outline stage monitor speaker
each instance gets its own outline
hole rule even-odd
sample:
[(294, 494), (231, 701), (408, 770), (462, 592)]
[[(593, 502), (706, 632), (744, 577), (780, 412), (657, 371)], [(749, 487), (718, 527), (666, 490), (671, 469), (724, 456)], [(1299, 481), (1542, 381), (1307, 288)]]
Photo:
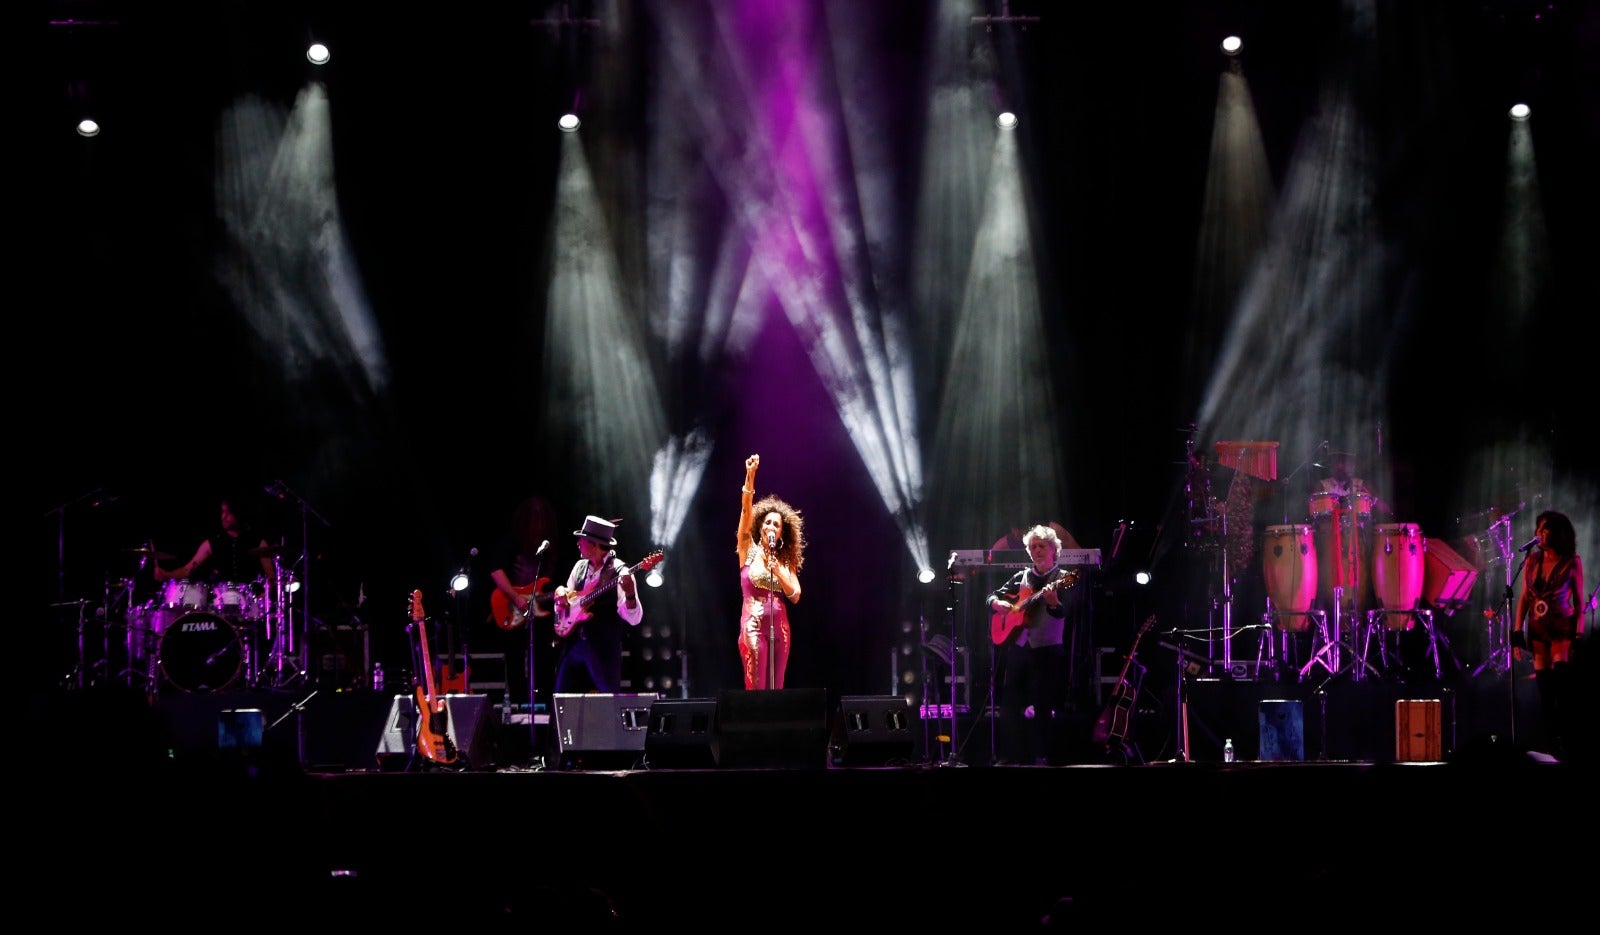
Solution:
[(386, 735), (385, 729), (391, 719), (386, 716), (393, 704), (390, 693), (371, 690), (320, 692), (305, 704), (302, 715), (304, 737), (302, 763), (308, 771), (321, 772), (364, 771), (379, 768), (380, 764), (375, 758), (375, 751)]
[(645, 764), (648, 769), (709, 769), (717, 766), (717, 700), (713, 698), (659, 699), (651, 705), (645, 744)]
[(556, 693), (554, 697), (554, 720), (561, 767), (571, 769), (626, 769), (636, 765), (644, 751), (651, 706), (660, 696), (654, 693), (630, 694), (604, 694)]
[(911, 725), (912, 711), (910, 700), (902, 696), (845, 696), (841, 698), (831, 742), (831, 763), (836, 766), (874, 766), (905, 765), (912, 758), (914, 743)]
[(828, 764), (829, 729), (826, 689), (725, 690), (718, 695), (716, 735), (717, 739), (717, 765), (721, 768), (770, 768), (799, 769), (826, 768)]
[[(477, 769), (493, 768), (493, 741), (492, 718), (485, 716), (492, 708), (488, 695), (468, 694), (446, 694), (441, 696), (447, 717), (446, 734), (447, 748), (455, 751), (457, 764)], [(376, 751), (380, 764), (398, 764), (402, 769), (415, 761), (415, 743), (419, 722), (415, 695), (398, 695), (393, 696), (384, 730), (380, 737)]]

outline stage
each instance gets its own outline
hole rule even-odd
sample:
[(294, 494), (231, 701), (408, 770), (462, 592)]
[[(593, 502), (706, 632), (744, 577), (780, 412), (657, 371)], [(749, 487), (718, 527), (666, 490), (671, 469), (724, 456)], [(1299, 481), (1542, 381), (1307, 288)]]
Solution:
[[(31, 695), (28, 714), (36, 737), (20, 803), (44, 805), (24, 877), (73, 892), (60, 918), (80, 922), (143, 918), (167, 930), (236, 925), (262, 929), (359, 924), (492, 927), (574, 923), (610, 931), (657, 931), (669, 925), (716, 931), (749, 925), (971, 924), (987, 931), (1040, 929), (1043, 919), (1141, 924), (1178, 919), (1336, 928), (1371, 921), (1429, 924), (1480, 922), (1512, 899), (1516, 861), (1584, 846), (1595, 827), (1591, 769), (1581, 757), (1556, 764), (1497, 733), (1461, 727), (1477, 693), (1457, 693), (1455, 737), (1440, 731), (1440, 759), (1400, 760), (1388, 691), (1361, 702), (1329, 690), (1332, 746), (1373, 742), (1340, 718), (1390, 708), (1387, 753), (1354, 760), (1322, 747), (1319, 712), (1303, 759), (1262, 761), (1261, 738), (1283, 735), (1262, 720), (1261, 685), (1193, 686), (1190, 738), (1221, 731), (1234, 739), (1240, 759), (1228, 764), (1196, 741), (1192, 759), (1011, 768), (925, 756), (922, 723), (853, 732), (835, 716), (822, 733), (784, 713), (754, 733), (780, 766), (693, 766), (694, 743), (621, 750), (641, 741), (608, 735), (539, 753), (526, 725), (503, 726), (485, 705), (455, 764), (443, 766), (384, 749), (399, 696), (381, 693), (216, 693), (156, 701), (117, 692), (69, 691)], [(225, 739), (238, 711), (260, 710), (261, 744)], [(845, 708), (885, 708), (854, 697)], [(682, 700), (682, 712), (711, 701)]]

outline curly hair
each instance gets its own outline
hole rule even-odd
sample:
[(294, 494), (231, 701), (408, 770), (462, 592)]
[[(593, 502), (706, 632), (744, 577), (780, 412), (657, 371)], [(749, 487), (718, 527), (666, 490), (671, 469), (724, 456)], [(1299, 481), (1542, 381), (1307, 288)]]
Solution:
[(750, 531), (753, 540), (760, 541), (760, 527), (767, 514), (775, 512), (779, 514), (782, 528), (780, 535), (782, 546), (779, 551), (779, 558), (797, 573), (803, 567), (803, 552), (806, 544), (803, 518), (799, 511), (780, 498), (769, 495), (764, 497), (753, 505)]

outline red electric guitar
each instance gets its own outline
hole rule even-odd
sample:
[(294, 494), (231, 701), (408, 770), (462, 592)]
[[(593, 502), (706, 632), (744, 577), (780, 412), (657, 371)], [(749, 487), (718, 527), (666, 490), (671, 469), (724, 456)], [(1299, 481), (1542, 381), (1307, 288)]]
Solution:
[(549, 577), (541, 577), (532, 584), (512, 588), (518, 595), (527, 599), (528, 605), (526, 610), (518, 610), (515, 604), (497, 587), (490, 595), (492, 617), (499, 628), (506, 631), (518, 630), (529, 617), (545, 617), (550, 615), (552, 587)]

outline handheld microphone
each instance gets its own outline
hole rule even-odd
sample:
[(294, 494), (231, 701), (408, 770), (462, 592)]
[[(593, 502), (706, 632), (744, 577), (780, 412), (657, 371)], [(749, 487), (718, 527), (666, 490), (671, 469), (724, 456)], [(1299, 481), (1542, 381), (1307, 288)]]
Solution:
[(767, 548), (775, 551), (778, 547), (777, 537), (774, 531), (768, 530), (766, 534), (766, 540)]
[(1537, 545), (1540, 538), (1536, 535), (1518, 549), (1518, 553), (1526, 552)]
[(536, 558), (541, 556), (548, 548), (550, 544), (549, 540), (543, 540), (541, 544), (536, 551), (535, 556)]

